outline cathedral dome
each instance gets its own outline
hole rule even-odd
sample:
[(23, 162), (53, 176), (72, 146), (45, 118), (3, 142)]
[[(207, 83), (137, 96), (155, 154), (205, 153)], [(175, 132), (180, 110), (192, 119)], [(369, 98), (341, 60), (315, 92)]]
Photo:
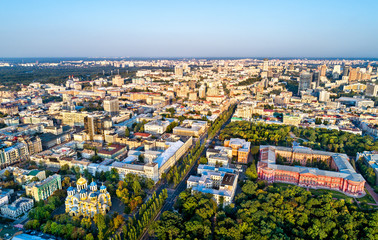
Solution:
[(81, 177), (77, 180), (77, 183), (75, 184), (79, 185), (83, 185), (87, 183), (87, 180), (85, 178)]

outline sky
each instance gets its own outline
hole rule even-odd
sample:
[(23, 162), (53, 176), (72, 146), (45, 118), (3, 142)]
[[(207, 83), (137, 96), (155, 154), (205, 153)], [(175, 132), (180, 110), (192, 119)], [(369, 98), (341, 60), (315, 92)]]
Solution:
[(178, 0), (174, 1), (156, 0), (152, 1), (84, 0), (13, 0), (9, 1), (0, 1), (0, 57), (212, 57), (317, 57), (322, 58), (333, 57), (378, 58), (378, 0), (355, 1), (347, 0), (304, 0), (298, 1), (290, 0), (248, 1), (236, 0), (230, 1), (214, 0), (190, 1)]

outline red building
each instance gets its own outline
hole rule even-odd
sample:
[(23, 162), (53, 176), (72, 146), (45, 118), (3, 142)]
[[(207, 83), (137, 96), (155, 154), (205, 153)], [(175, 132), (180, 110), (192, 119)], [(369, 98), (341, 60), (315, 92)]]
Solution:
[[(260, 146), (260, 160), (258, 164), (258, 177), (269, 182), (282, 182), (294, 184), (302, 187), (319, 188), (323, 188), (337, 190), (349, 195), (357, 196), (361, 196), (365, 194), (364, 188), (365, 182), (364, 178), (359, 174), (355, 172), (354, 168), (352, 167), (346, 154), (342, 154), (319, 151), (314, 151), (310, 148), (298, 147), (289, 148), (270, 146)], [(276, 156), (283, 153), (290, 158), (287, 158), (292, 161), (298, 161), (302, 164), (306, 159), (309, 160), (315, 157), (319, 158), (324, 155), (324, 159), (330, 159), (329, 165), (337, 171), (332, 171), (320, 170), (316, 168), (312, 168), (300, 166), (289, 166), (276, 164)], [(296, 156), (302, 156), (297, 159)]]

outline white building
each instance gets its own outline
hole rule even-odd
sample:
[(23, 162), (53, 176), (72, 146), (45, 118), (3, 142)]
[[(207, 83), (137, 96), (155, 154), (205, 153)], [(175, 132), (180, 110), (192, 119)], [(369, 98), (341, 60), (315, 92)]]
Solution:
[(34, 203), (33, 199), (21, 197), (19, 198), (11, 204), (1, 207), (1, 214), (4, 216), (9, 217), (14, 219), (19, 217), (21, 215), (28, 212), (34, 205)]
[(192, 188), (192, 192), (197, 191), (197, 192), (208, 193), (212, 194), (214, 199), (218, 204), (223, 203), (223, 205), (227, 205), (231, 203), (234, 197), (237, 186), (238, 175), (235, 174), (235, 170), (228, 168), (218, 168), (211, 166), (199, 164), (198, 168), (197, 173), (202, 175), (200, 177), (191, 175), (187, 181), (187, 187)]
[(144, 125), (144, 130), (146, 133), (157, 134), (163, 134), (166, 130), (170, 123), (169, 121), (156, 120), (154, 121), (149, 122)]

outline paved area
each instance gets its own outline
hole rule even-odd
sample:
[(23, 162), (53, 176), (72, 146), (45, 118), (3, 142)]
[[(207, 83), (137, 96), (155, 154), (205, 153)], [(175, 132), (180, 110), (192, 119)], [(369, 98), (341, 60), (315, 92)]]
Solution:
[(376, 204), (378, 204), (378, 194), (374, 192), (374, 190), (366, 181), (365, 187), (368, 191), (375, 201)]

